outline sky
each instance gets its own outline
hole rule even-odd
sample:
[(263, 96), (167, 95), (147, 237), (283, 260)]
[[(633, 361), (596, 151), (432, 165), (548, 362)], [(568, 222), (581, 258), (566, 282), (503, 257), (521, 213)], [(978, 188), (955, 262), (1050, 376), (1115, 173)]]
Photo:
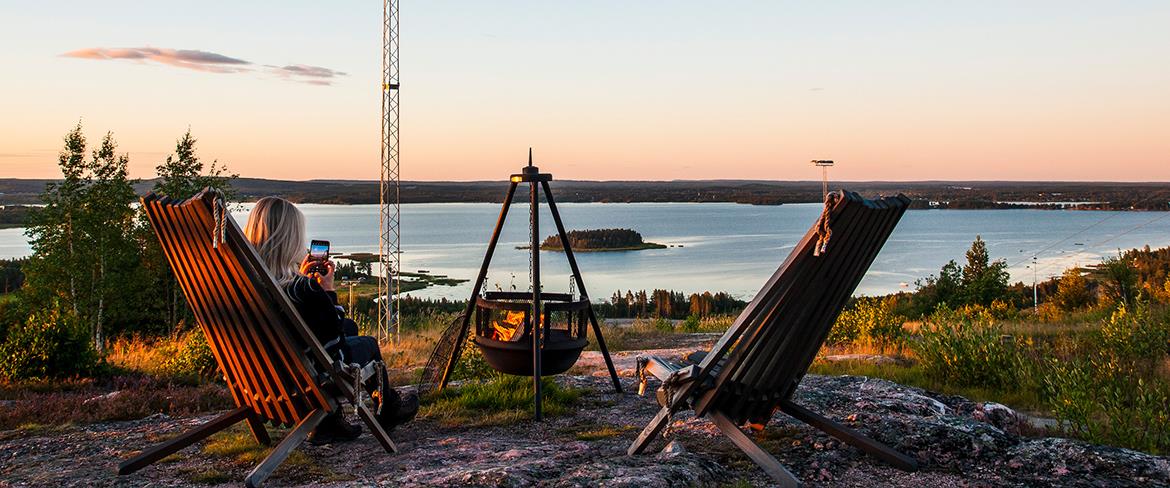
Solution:
[[(561, 179), (614, 180), (728, 179), (811, 180), (821, 176), (810, 159), (834, 159), (833, 180), (1055, 180), (1170, 181), (1170, 1), (811, 2), (763, 1), (507, 1), (401, 0), (401, 166), (405, 180), (502, 180), (523, 165), (530, 145), (541, 168)], [(93, 144), (109, 131), (129, 157), (132, 177), (149, 178), (188, 127), (197, 139), (201, 158), (220, 161), (242, 176), (287, 179), (376, 179), (379, 174), (380, 127), (381, 1), (40, 2), (0, 0), (0, 177), (57, 178), (56, 156), (64, 134), (80, 121)]]

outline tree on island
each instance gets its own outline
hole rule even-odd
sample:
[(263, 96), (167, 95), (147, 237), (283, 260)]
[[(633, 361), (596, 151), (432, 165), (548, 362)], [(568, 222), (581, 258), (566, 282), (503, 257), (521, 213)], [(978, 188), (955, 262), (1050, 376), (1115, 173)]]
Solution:
[[(632, 250), (662, 248), (667, 247), (660, 244), (644, 242), (642, 236), (636, 231), (629, 229), (595, 229), (593, 230), (574, 230), (567, 233), (570, 246), (573, 250), (590, 251), (621, 250)], [(540, 249), (559, 251), (564, 249), (559, 235), (553, 235), (546, 238), (541, 245)]]

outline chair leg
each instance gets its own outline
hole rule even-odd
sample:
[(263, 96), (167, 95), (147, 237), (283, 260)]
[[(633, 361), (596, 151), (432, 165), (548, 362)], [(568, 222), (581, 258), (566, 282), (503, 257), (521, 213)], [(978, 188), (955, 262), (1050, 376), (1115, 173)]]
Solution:
[(360, 418), (361, 418), (370, 430), (372, 434), (379, 442), (385, 451), (390, 454), (397, 453), (398, 450), (395, 444), (384, 430), (365, 404), (360, 401), (355, 403)]
[(311, 431), (319, 425), (326, 415), (325, 410), (317, 409), (301, 420), (289, 434), (278, 444), (266, 458), (249, 473), (245, 480), (245, 485), (249, 488), (258, 488), (272, 473), (291, 453), (297, 447), (304, 442)]
[(208, 422), (186, 432), (174, 438), (147, 449), (140, 454), (119, 464), (116, 474), (123, 475), (130, 474), (180, 450), (202, 440), (247, 418), (252, 414), (251, 407), (243, 406), (228, 412)]
[(790, 401), (785, 401), (780, 404), (781, 410), (791, 416), (831, 435), (869, 454), (874, 456), (899, 469), (906, 471), (915, 471), (919, 468), (916, 460), (858, 432), (842, 425)]
[(799, 480), (771, 455), (756, 444), (748, 437), (729, 419), (718, 411), (711, 411), (708, 415), (723, 434), (728, 438), (782, 487), (791, 488), (800, 486)]
[(670, 419), (670, 411), (669, 407), (662, 407), (654, 418), (650, 421), (637, 438), (628, 449), (627, 454), (632, 456), (643, 452), (651, 440), (658, 436), (667, 425)]
[(271, 445), (271, 439), (262, 420), (258, 416), (253, 413), (247, 417), (248, 424), (255, 440), (260, 444), (266, 446)]

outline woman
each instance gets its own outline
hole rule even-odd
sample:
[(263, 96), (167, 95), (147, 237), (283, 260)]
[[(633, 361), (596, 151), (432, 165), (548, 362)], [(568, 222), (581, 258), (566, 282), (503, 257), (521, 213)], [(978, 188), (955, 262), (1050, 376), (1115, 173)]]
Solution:
[[(259, 200), (250, 214), (244, 232), (277, 282), (284, 290), (318, 340), (332, 357), (363, 365), (382, 358), (377, 342), (373, 337), (357, 335), (357, 325), (345, 316), (344, 308), (338, 306), (334, 283), (335, 264), (328, 259), (323, 263), (311, 261), (305, 249), (306, 236), (304, 216), (292, 203), (278, 197), (266, 197)], [(385, 388), (386, 397), (378, 421), (386, 431), (412, 419), (418, 408), (417, 395), (402, 399), (393, 388)], [(361, 433), (361, 427), (347, 423), (338, 410), (327, 417), (311, 435), (310, 441), (317, 444), (355, 439)], [(372, 392), (376, 385), (366, 384), (367, 390)]]

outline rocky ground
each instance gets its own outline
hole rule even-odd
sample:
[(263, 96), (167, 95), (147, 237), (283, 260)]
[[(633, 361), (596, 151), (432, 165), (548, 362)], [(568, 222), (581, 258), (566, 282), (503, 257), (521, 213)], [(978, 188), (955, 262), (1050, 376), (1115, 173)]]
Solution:
[[(348, 444), (305, 447), (272, 476), (269, 485), (358, 486), (627, 486), (641, 488), (683, 486), (767, 486), (772, 482), (707, 421), (684, 414), (677, 415), (666, 439), (654, 442), (648, 455), (627, 457), (624, 450), (657, 409), (650, 397), (637, 397), (633, 378), (623, 378), (625, 393), (614, 393), (607, 378), (592, 374), (559, 377), (560, 382), (589, 390), (573, 414), (504, 426), (452, 429), (422, 419), (393, 432), (401, 452), (387, 456), (368, 434)], [(915, 473), (900, 472), (815, 429), (779, 413), (756, 440), (810, 486), (1170, 486), (1170, 458), (1056, 438), (1024, 437), (1016, 433), (1019, 419), (1006, 407), (931, 393), (881, 380), (853, 377), (808, 376), (797, 391), (797, 402), (918, 458), (923, 468)], [(221, 438), (186, 450), (132, 475), (117, 478), (113, 468), (120, 460), (162, 438), (173, 435), (212, 417), (170, 418), (159, 415), (139, 420), (0, 432), (0, 486), (196, 486), (239, 483), (264, 451), (239, 448)], [(633, 355), (622, 354), (617, 367), (628, 374)], [(227, 434), (246, 441), (243, 429)]]

